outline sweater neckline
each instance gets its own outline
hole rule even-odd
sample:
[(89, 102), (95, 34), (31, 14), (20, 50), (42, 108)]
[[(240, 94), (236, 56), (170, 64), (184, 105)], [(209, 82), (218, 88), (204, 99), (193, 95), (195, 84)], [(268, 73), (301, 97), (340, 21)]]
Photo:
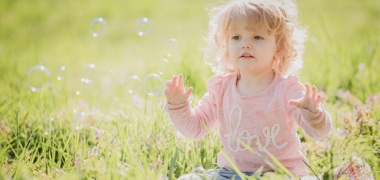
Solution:
[(279, 77), (278, 73), (275, 73), (275, 76), (269, 86), (265, 89), (259, 93), (258, 93), (254, 95), (244, 96), (240, 94), (237, 88), (237, 81), (238, 77), (237, 73), (234, 73), (234, 75), (232, 83), (233, 88), (236, 95), (242, 98), (252, 98), (262, 96), (268, 93), (273, 87), (276, 83)]

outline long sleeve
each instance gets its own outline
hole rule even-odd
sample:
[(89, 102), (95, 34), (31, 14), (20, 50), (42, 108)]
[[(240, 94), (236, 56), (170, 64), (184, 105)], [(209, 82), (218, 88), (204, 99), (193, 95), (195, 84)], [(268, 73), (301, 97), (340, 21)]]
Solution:
[(218, 125), (217, 113), (217, 97), (221, 86), (222, 80), (222, 76), (213, 76), (208, 80), (207, 87), (208, 92), (202, 97), (197, 106), (192, 109), (190, 101), (185, 102), (187, 103), (174, 105), (166, 102), (164, 109), (168, 112), (171, 120), (173, 124), (177, 129), (180, 133), (189, 138), (198, 139), (205, 135), (211, 130)]
[(304, 86), (299, 82), (299, 78), (296, 76), (291, 76), (285, 84), (285, 90), (286, 88), (284, 99), (286, 110), (291, 119), (295, 120), (300, 127), (304, 130), (307, 135), (315, 139), (321, 139), (329, 134), (332, 127), (332, 122), (331, 117), (322, 104), (319, 105), (320, 112), (315, 114), (306, 109), (296, 107), (288, 104), (288, 101), (292, 99), (298, 99), (304, 96), (305, 92)]

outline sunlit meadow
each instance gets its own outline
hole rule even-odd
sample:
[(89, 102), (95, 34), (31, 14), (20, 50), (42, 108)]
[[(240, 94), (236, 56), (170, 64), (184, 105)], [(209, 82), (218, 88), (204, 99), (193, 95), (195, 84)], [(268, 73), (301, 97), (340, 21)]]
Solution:
[[(185, 75), (186, 85), (194, 88), (194, 106), (205, 92), (207, 79), (213, 74), (203, 60), (202, 47), (208, 19), (206, 8), (211, 4), (221, 4), (216, 0), (140, 0), (35, 0), (31, 1), (15, 0), (0, 0), (0, 179), (175, 179), (181, 175), (196, 170), (216, 168), (216, 156), (221, 147), (217, 130), (199, 140), (186, 139), (178, 133), (163, 110), (164, 96), (162, 92), (164, 83), (173, 75), (181, 73)], [(304, 68), (300, 74), (303, 82), (314, 84), (322, 91), (325, 105), (333, 118), (333, 130), (329, 136), (319, 141), (312, 140), (299, 130), (303, 151), (309, 160), (310, 173), (322, 179), (350, 179), (351, 169), (342, 166), (356, 163), (354, 158), (360, 158), (362, 166), (368, 165), (364, 173), (371, 173), (375, 179), (380, 179), (380, 37), (380, 2), (376, 0), (298, 0), (300, 21), (309, 29), (309, 39), (306, 45)], [(284, 179), (286, 172), (279, 164), (274, 163), (277, 172), (265, 175), (262, 179)], [(342, 173), (334, 178), (334, 169)]]

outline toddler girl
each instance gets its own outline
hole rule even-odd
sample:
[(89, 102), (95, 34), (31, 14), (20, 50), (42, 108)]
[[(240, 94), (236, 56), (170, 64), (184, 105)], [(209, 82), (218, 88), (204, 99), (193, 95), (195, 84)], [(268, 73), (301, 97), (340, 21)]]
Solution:
[[(308, 84), (301, 84), (300, 79), (295, 73), (302, 67), (303, 42), (306, 38), (306, 30), (299, 27), (297, 20), (297, 6), (292, 0), (235, 0), (214, 8), (210, 23), (205, 57), (213, 59), (207, 61), (216, 75), (210, 78), (207, 83), (207, 92), (196, 107), (192, 109), (190, 99), (192, 88), (185, 89), (182, 75), (175, 76), (167, 82), (165, 110), (169, 113), (171, 121), (178, 130), (187, 137), (197, 139), (205, 135), (214, 128), (219, 126), (220, 137), (223, 148), (217, 159), (217, 163), (220, 169), (207, 171), (207, 178), (214, 179), (239, 179), (237, 169), (245, 175), (250, 175), (263, 167), (263, 173), (273, 171), (273, 167), (266, 162), (273, 162), (269, 156), (272, 155), (296, 177), (302, 178), (308, 175), (307, 161), (300, 149), (300, 141), (297, 132), (297, 125), (301, 127), (311, 138), (320, 139), (328, 135), (332, 125), (330, 116), (321, 103), (321, 98), (316, 87)], [(179, 179), (203, 179), (202, 174), (186, 174)]]

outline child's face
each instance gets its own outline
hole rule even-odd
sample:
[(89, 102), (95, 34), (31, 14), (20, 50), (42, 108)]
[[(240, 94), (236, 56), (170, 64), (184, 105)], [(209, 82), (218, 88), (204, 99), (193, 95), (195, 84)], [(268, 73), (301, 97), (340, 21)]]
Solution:
[(256, 75), (272, 71), (273, 64), (277, 50), (275, 37), (273, 33), (269, 35), (268, 29), (264, 26), (260, 26), (254, 30), (246, 28), (247, 24), (244, 22), (240, 23), (235, 23), (235, 25), (229, 29), (228, 42), (228, 48), (229, 58), (231, 62), (235, 68), (239, 69), (240, 73), (247, 73), (252, 75)]

